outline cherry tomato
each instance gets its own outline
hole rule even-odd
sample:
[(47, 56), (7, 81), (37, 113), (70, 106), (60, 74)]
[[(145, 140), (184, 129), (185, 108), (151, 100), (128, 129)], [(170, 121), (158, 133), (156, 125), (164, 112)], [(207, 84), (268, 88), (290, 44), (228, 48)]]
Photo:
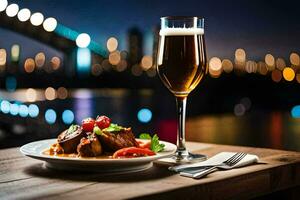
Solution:
[(111, 122), (111, 119), (106, 116), (98, 116), (95, 122), (97, 126), (101, 129), (103, 129), (109, 127)]
[(129, 147), (127, 148), (123, 148), (118, 150), (113, 154), (113, 158), (125, 158), (138, 157), (151, 156), (155, 155), (155, 152), (154, 152), (149, 149), (145, 148)]
[(88, 132), (92, 132), (95, 124), (95, 120), (92, 118), (87, 118), (83, 120), (82, 123), (82, 127), (84, 131)]

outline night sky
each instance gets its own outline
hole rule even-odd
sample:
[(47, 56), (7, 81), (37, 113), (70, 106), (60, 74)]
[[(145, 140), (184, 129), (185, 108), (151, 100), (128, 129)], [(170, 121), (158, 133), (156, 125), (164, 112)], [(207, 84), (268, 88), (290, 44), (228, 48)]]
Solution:
[[(208, 55), (209, 57), (216, 56), (223, 58), (232, 58), (236, 48), (243, 48), (246, 50), (248, 59), (262, 59), (266, 53), (272, 53), (275, 57), (279, 56), (287, 58), (292, 51), (300, 52), (300, 25), (299, 21), (300, 17), (299, 6), (297, 1), (273, 1), (245, 0), (243, 1), (231, 0), (224, 1), (220, 0), (209, 1), (193, 0), (176, 1), (168, 0), (114, 0), (116, 1), (106, 0), (93, 1), (91, 0), (79, 1), (63, 0), (30, 0), (14, 1), (10, 0), (9, 3), (16, 3), (22, 8), (28, 8), (33, 12), (39, 12), (43, 13), (45, 17), (54, 17), (62, 24), (74, 29), (79, 32), (86, 32), (90, 34), (92, 39), (104, 45), (106, 40), (111, 36), (117, 37), (120, 41), (120, 49), (126, 49), (126, 35), (129, 28), (135, 26), (139, 27), (145, 35), (145, 54), (151, 53), (151, 41), (150, 37), (152, 28), (159, 23), (159, 17), (169, 15), (178, 15), (201, 16), (205, 17), (205, 31)], [(26, 53), (29, 57), (42, 49), (51, 53), (55, 53), (44, 46), (16, 34), (0, 29), (0, 47), (9, 48), (10, 45), (16, 42), (26, 46)]]

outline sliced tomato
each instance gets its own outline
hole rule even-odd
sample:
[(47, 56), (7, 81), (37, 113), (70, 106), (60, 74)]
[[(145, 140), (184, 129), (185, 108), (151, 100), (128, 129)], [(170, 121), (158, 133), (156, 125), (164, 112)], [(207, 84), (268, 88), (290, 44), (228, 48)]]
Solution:
[(127, 158), (138, 157), (151, 156), (155, 155), (155, 153), (149, 149), (145, 148), (131, 147), (126, 147), (128, 148), (123, 148), (118, 150), (113, 154), (113, 158)]
[(137, 140), (138, 145), (139, 143), (139, 148), (145, 148), (150, 149), (151, 147), (151, 140), (142, 140), (144, 141), (140, 140)]

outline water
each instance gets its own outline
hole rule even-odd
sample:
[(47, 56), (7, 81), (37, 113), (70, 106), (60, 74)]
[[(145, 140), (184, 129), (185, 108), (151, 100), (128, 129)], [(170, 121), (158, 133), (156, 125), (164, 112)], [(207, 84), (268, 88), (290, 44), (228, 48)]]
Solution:
[[(66, 100), (43, 101), (35, 102), (39, 107), (40, 112), (38, 118), (15, 116), (0, 112), (0, 148), (19, 146), (28, 142), (48, 138), (53, 138), (70, 125), (63, 124), (62, 114), (64, 110), (71, 110), (75, 116), (75, 121), (72, 123), (80, 123), (83, 118), (88, 117), (95, 117), (98, 115), (108, 115), (114, 122), (124, 126), (131, 126), (136, 134), (147, 132), (152, 134), (157, 133), (161, 139), (176, 142), (175, 99), (171, 94), (153, 90), (134, 90), (112, 89), (102, 89), (100, 90), (75, 90), (69, 91), (72, 97)], [(258, 107), (249, 99), (244, 99), (238, 102), (232, 101), (228, 107), (233, 107), (237, 103), (246, 108), (243, 109), (235, 109), (215, 112), (213, 108), (214, 104), (208, 105), (204, 103), (208, 100), (200, 96), (201, 97), (193, 96), (189, 99), (187, 111), (187, 139), (201, 142), (274, 148), (300, 151), (300, 119), (292, 118), (289, 111), (281, 110), (263, 110)], [(53, 109), (58, 115), (54, 124), (48, 124), (45, 119), (44, 115), (47, 109)]]

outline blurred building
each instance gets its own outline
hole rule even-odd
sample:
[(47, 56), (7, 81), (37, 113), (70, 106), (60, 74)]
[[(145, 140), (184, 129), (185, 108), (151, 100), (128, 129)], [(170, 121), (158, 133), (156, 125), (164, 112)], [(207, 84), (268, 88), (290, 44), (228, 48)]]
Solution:
[(128, 34), (128, 44), (129, 58), (129, 62), (133, 65), (139, 63), (143, 55), (143, 35), (141, 31), (136, 27), (132, 27), (134, 28), (129, 29)]

